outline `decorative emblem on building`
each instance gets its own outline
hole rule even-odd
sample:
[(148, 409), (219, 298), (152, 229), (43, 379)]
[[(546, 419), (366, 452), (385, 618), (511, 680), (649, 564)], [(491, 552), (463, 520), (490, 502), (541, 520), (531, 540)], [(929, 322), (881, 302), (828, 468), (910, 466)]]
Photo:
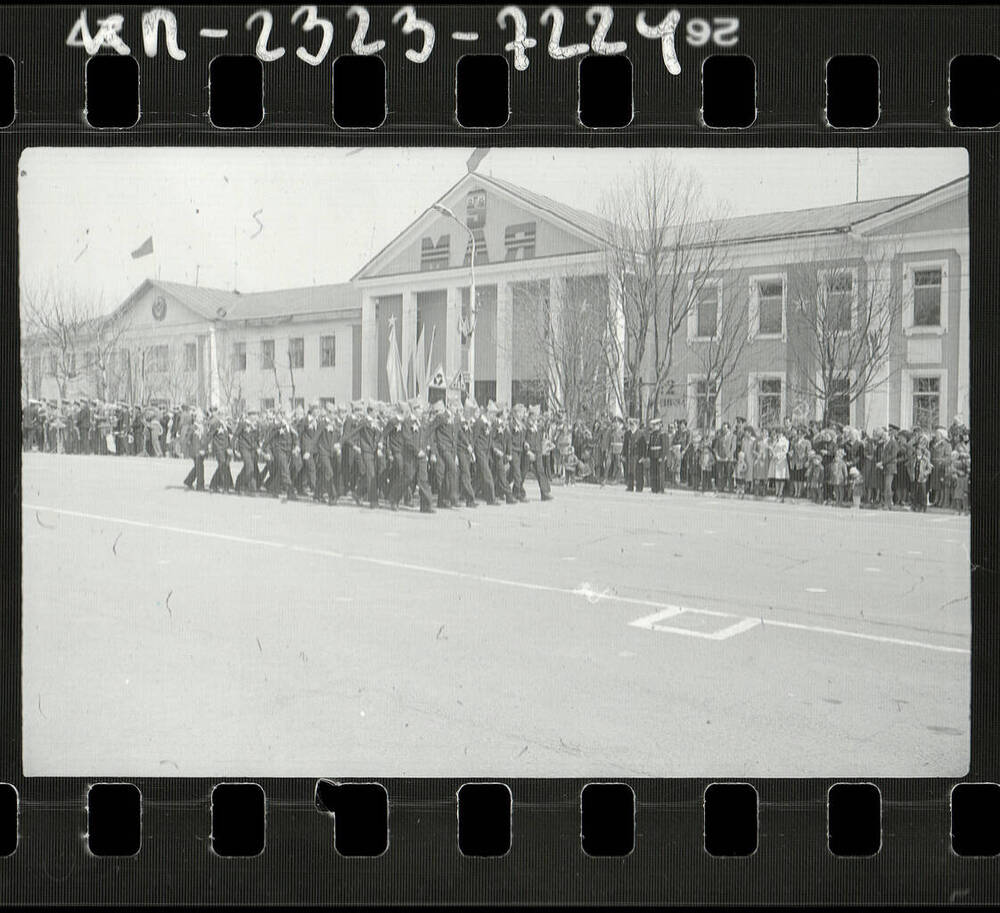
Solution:
[(165, 318), (167, 307), (165, 296), (157, 296), (154, 300), (152, 306), (152, 315), (157, 321), (161, 321)]

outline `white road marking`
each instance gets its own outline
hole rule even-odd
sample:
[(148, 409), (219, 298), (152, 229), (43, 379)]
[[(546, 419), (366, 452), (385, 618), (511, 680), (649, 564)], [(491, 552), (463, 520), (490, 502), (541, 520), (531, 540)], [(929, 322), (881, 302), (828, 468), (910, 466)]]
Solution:
[(828, 591), (824, 588), (812, 587), (807, 587), (805, 592), (816, 593), (824, 593)]
[[(22, 503), (22, 509), (29, 511), (44, 511), (55, 514), (175, 533), (291, 551), (459, 579), (463, 579), (537, 592), (546, 592), (569, 596), (582, 596), (580, 591), (554, 586), (507, 579), (365, 555), (349, 555), (328, 549), (293, 545), (281, 542), (147, 522), (65, 509)], [(780, 627), (952, 653), (970, 654), (969, 648), (947, 646), (810, 625), (761, 619), (743, 616), (744, 620), (759, 622), (762, 627)], [(588, 591), (589, 602), (606, 601), (658, 609), (656, 615), (637, 620), (648, 624), (629, 623), (638, 627), (650, 627), (654, 619), (671, 617), (685, 611), (703, 615), (740, 619), (737, 614), (712, 610), (682, 607), (651, 600)]]
[[(727, 639), (761, 624), (760, 618), (743, 617), (730, 613), (711, 612), (672, 605), (662, 611), (630, 622), (628, 625), (645, 629), (696, 637), (717, 641)], [(718, 617), (740, 618), (737, 622), (717, 631), (707, 632), (661, 624), (660, 622), (686, 613), (700, 615), (712, 615)]]
[(879, 573), (881, 569), (877, 567), (865, 567), (864, 569), (866, 572)]

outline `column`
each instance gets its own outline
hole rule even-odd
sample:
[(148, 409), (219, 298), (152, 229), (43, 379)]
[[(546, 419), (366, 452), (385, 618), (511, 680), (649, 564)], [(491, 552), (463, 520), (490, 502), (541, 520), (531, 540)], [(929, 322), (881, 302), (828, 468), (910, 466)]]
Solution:
[(361, 376), (361, 395), (363, 399), (376, 399), (378, 391), (378, 349), (376, 303), (374, 298), (368, 291), (363, 291), (361, 300), (362, 320), (362, 353)]
[[(968, 424), (971, 418), (969, 413), (970, 353), (970, 340), (969, 311), (970, 307), (969, 286), (969, 264), (967, 251), (960, 251), (959, 256), (960, 265), (958, 278), (959, 286), (959, 317), (956, 329), (958, 336), (957, 394), (956, 411), (962, 422)], [(943, 306), (948, 307), (950, 302), (944, 302)]]
[[(461, 287), (447, 287), (445, 326), (437, 331), (444, 332), (445, 352), (445, 372), (448, 378), (452, 378), (461, 367), (461, 358), (460, 353), (461, 339), (458, 327), (460, 321), (461, 311), (462, 291)], [(429, 344), (428, 330), (425, 330), (425, 344)]]
[(214, 321), (209, 327), (209, 404), (216, 407), (220, 406), (219, 385), (218, 358), (216, 332)]
[(404, 291), (402, 298), (402, 314), (399, 345), (404, 380), (406, 384), (407, 396), (411, 395), (415, 367), (413, 363), (413, 357), (416, 346), (417, 328), (417, 293), (408, 291)]
[(496, 402), (510, 405), (512, 400), (513, 334), (513, 285), (509, 282), (501, 282), (497, 284), (496, 315)]

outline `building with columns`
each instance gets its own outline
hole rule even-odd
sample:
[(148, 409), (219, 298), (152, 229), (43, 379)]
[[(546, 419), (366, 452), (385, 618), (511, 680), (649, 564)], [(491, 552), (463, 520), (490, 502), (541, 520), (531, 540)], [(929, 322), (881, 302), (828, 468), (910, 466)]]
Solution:
[[(439, 364), (448, 379), (472, 379), (477, 402), (545, 402), (548, 379), (536, 332), (539, 310), (555, 315), (588, 299), (609, 295), (606, 223), (599, 217), (495, 177), (468, 172), (344, 284), (245, 294), (147, 280), (119, 308), (131, 316), (125, 349), (148, 352), (141, 388), (129, 387), (132, 395), (201, 403), (241, 401), (251, 405), (391, 397), (390, 326), (395, 334), (406, 395)], [(719, 242), (726, 247), (726, 266), (707, 287), (673, 344), (670, 376), (654, 408), (667, 420), (683, 416), (693, 423), (703, 421), (705, 397), (716, 394), (715, 422), (744, 416), (754, 423), (785, 416), (818, 418), (823, 407), (804, 382), (802, 320), (795, 319), (805, 288), (852, 313), (872, 289), (890, 289), (892, 344), (867, 390), (853, 401), (835, 403), (834, 418), (861, 426), (942, 422), (968, 417), (969, 375), (968, 178), (961, 178), (920, 194), (727, 219)], [(700, 354), (719, 334), (729, 308), (737, 308), (745, 323), (746, 341), (737, 369), (715, 390), (706, 389)], [(45, 351), (28, 340), (22, 355), (26, 396), (53, 396)], [(475, 329), (469, 337), (471, 288), (475, 288)], [(179, 359), (181, 382), (156, 382), (176, 373)]]

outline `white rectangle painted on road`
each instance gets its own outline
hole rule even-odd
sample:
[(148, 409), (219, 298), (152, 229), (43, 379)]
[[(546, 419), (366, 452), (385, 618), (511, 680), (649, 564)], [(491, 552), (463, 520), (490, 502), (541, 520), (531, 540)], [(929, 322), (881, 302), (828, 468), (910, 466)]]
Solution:
[[(669, 606), (666, 610), (629, 622), (630, 626), (638, 627), (644, 629), (690, 636), (719, 641), (727, 639), (751, 629), (761, 624), (760, 619), (746, 617), (726, 627), (716, 631), (705, 631), (660, 624), (659, 622), (687, 613), (701, 615), (706, 613), (677, 606)], [(739, 617), (726, 613), (713, 612), (711, 615), (725, 617)]]

